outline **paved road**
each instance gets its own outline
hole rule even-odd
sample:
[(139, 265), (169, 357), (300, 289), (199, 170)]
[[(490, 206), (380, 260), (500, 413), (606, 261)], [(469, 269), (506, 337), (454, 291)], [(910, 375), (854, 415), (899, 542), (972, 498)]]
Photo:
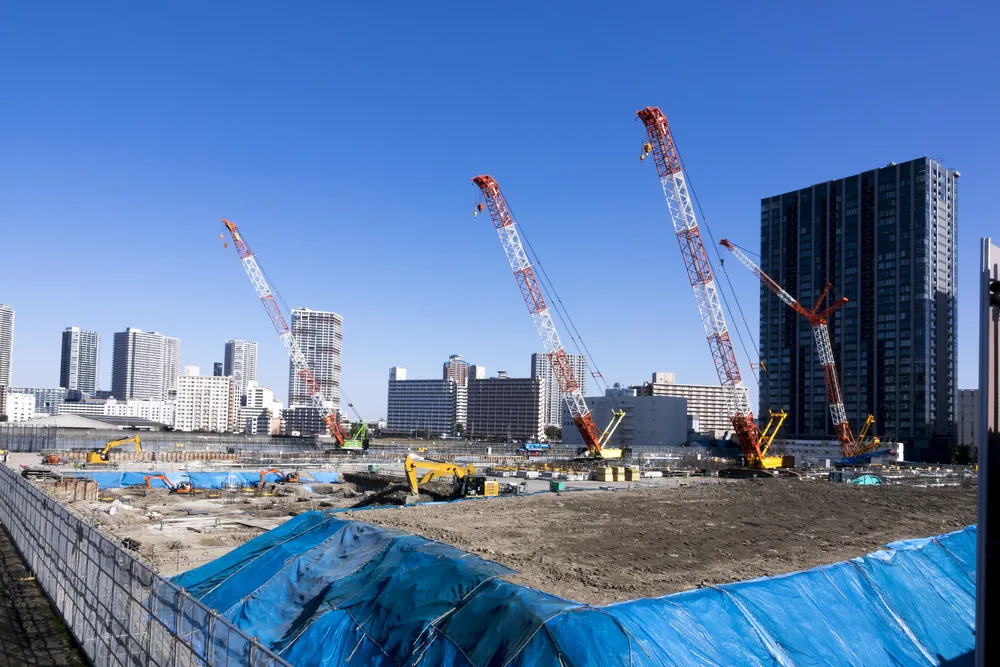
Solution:
[(31, 579), (23, 561), (6, 532), (0, 527), (0, 667), (49, 666), (73, 666), (86, 664), (66, 628), (53, 611), (48, 601), (35, 581)]

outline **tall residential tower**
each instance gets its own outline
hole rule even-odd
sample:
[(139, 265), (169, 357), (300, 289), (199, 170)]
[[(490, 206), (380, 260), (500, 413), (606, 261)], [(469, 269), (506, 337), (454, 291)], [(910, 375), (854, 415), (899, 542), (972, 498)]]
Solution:
[(222, 375), (236, 378), (240, 400), (245, 403), (248, 383), (257, 381), (257, 342), (237, 340), (228, 340), (225, 342), (224, 361)]
[(60, 373), (60, 387), (69, 390), (76, 390), (88, 395), (93, 395), (98, 391), (99, 372), (100, 333), (92, 331), (84, 331), (77, 327), (67, 327), (62, 334)]
[(13, 336), (14, 312), (13, 308), (7, 305), (0, 304), (0, 386), (9, 386), (11, 378), (11, 363)]
[[(544, 353), (532, 353), (531, 358), (531, 368), (530, 377), (542, 380), (545, 386), (545, 401), (543, 421), (546, 426), (562, 427), (562, 392), (558, 380), (549, 363), (548, 356)], [(570, 366), (584, 396), (587, 391), (587, 360), (585, 355), (575, 354), (567, 354)]]
[[(956, 438), (956, 245), (958, 172), (925, 157), (761, 199), (761, 268), (803, 304), (812, 304), (829, 281), (836, 297), (846, 296), (850, 301), (830, 319), (830, 330), (848, 418), (857, 428), (871, 412), (883, 441), (904, 441), (908, 458), (916, 460), (941, 460)], [(768, 370), (761, 383), (760, 414), (783, 408), (790, 413), (783, 430), (787, 436), (822, 438), (832, 435), (822, 372), (816, 356), (811, 326), (761, 285), (760, 356)]]
[(166, 337), (156, 332), (148, 333), (136, 328), (128, 328), (124, 331), (114, 333), (112, 367), (112, 396), (120, 400), (133, 399), (169, 400), (176, 398), (177, 392), (179, 351), (180, 345), (179, 339)]
[[(341, 360), (343, 333), (343, 319), (340, 315), (330, 312), (314, 311), (307, 308), (294, 308), (292, 312), (291, 331), (316, 379), (323, 397), (329, 402), (332, 410), (338, 411), (340, 406)], [(289, 382), (289, 408), (312, 405), (304, 383), (295, 371), (293, 364), (290, 361)]]

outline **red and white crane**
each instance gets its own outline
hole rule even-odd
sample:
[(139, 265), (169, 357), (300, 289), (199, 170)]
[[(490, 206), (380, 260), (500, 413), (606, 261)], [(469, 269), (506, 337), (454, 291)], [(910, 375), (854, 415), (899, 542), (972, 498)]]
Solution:
[(298, 344), (292, 334), (291, 330), (257, 261), (255, 256), (240, 234), (235, 223), (223, 219), (222, 221), (230, 233), (246, 272), (264, 308), (271, 320), (285, 347), (293, 367), (300, 378), (314, 408), (318, 410), (329, 432), (338, 447), (343, 447), (347, 436), (338, 423), (337, 416), (330, 404), (322, 395), (321, 389)]
[(804, 307), (748, 257), (739, 247), (723, 238), (719, 243), (728, 249), (746, 266), (783, 302), (807, 320), (813, 328), (814, 338), (827, 392), (827, 397), (833, 427), (841, 446), (844, 458), (857, 454), (855, 439), (850, 429), (843, 401), (827, 324), (830, 315), (849, 300), (845, 296), (823, 310), (819, 310), (831, 286), (828, 282), (811, 310)]
[(755, 468), (777, 468), (783, 466), (782, 456), (768, 456), (768, 450), (778, 428), (769, 426), (762, 432), (756, 421), (750, 405), (747, 389), (743, 382), (721, 304), (709, 259), (700, 232), (684, 170), (666, 119), (659, 107), (647, 107), (636, 112), (647, 129), (648, 141), (643, 145), (642, 159), (652, 153), (681, 252), (682, 257), (695, 298), (734, 430), (748, 465)]
[(494, 225), (547, 356), (550, 365), (561, 389), (562, 397), (577, 428), (581, 434), (589, 455), (599, 458), (618, 458), (622, 452), (605, 446), (624, 414), (617, 410), (610, 426), (602, 432), (595, 424), (560, 338), (529, 259), (520, 238), (516, 223), (495, 180), (490, 175), (480, 175), (471, 179), (481, 190)]

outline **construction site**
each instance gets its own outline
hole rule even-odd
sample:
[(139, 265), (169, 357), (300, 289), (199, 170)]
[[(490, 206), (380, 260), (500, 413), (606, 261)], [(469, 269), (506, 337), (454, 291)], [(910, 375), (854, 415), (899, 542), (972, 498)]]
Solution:
[[(854, 432), (847, 420), (827, 324), (840, 302), (803, 307), (732, 242), (721, 241), (758, 279), (811, 325), (826, 389), (832, 430), (842, 455), (828, 467), (804, 467), (774, 446), (787, 414), (754, 415), (681, 163), (665, 117), (655, 106), (636, 112), (645, 129), (640, 158), (655, 165), (708, 344), (703, 358), (716, 369), (734, 435), (731, 449), (615, 447), (613, 436), (623, 417), (617, 411), (608, 425), (596, 424), (570, 366), (557, 322), (572, 322), (548, 294), (496, 180), (485, 174), (472, 179), (482, 196), (474, 211), (491, 219), (533, 324), (558, 379), (564, 404), (585, 445), (578, 451), (553, 445), (505, 449), (481, 443), (429, 443), (370, 440), (362, 430), (350, 434), (347, 419), (326, 400), (255, 257), (235, 223), (224, 220), (228, 238), (326, 428), (324, 447), (217, 449), (143, 447), (141, 434), (86, 448), (69, 448), (52, 439), (6, 455), (0, 518), (19, 527), (20, 546), (45, 534), (62, 536), (60, 565), (28, 556), (46, 593), (58, 603), (72, 596), (57, 570), (78, 558), (75, 531), (86, 528), (96, 574), (77, 574), (83, 587), (103, 577), (141, 571), (148, 593), (99, 603), (143, 608), (196, 664), (216, 664), (206, 651), (234, 651), (205, 628), (221, 628), (245, 639), (248, 664), (647, 664), (701, 664), (727, 636), (751, 636), (714, 664), (795, 663), (817, 649), (835, 664), (880, 664), (888, 655), (902, 663), (935, 642), (940, 657), (963, 653), (971, 639), (964, 630), (944, 641), (928, 629), (934, 622), (904, 602), (928, 576), (950, 581), (936, 612), (942, 620), (965, 628), (971, 572), (967, 560), (976, 521), (975, 470), (964, 467), (908, 464), (889, 457), (871, 417)], [(87, 658), (98, 664), (189, 664), (153, 656), (159, 649), (141, 641), (142, 650), (111, 643)], [(108, 608), (113, 621), (74, 625), (74, 611), (60, 610), (78, 640), (134, 633), (129, 612)], [(38, 527), (16, 512), (33, 502), (62, 527)], [(846, 649), (830, 616), (852, 619), (852, 646)], [(834, 610), (821, 599), (841, 599), (849, 589), (853, 601)], [(663, 619), (680, 609), (694, 619), (686, 624)], [(141, 658), (115, 661), (116, 650)], [(804, 624), (807, 638), (788, 629)], [(907, 566), (886, 569), (895, 557)], [(904, 633), (892, 618), (906, 618)]]

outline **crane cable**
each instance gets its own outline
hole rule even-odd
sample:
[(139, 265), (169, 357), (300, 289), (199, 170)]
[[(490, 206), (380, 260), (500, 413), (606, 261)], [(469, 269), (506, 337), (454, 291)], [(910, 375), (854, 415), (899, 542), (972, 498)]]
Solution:
[[(518, 222), (520, 229), (520, 235), (523, 239), (531, 262), (538, 267), (539, 271), (538, 275), (544, 291), (550, 294), (554, 300), (547, 304), (556, 314), (577, 350), (583, 353), (587, 366), (600, 389), (604, 390), (600, 397), (613, 409), (617, 409), (608, 398), (606, 392), (608, 386), (574, 322), (571, 318), (537, 254), (530, 242), (522, 224)], [(505, 200), (507, 208), (513, 220), (517, 221), (510, 203)]]
[[(283, 319), (286, 312), (291, 316), (292, 310), (276, 287), (274, 282), (269, 275), (260, 259), (252, 250), (244, 238), (244, 244), (253, 256), (258, 268), (265, 279), (273, 297), (279, 302), (282, 308), (281, 314)], [(363, 421), (353, 403), (347, 395), (343, 388), (343, 384), (341, 381), (340, 386), (340, 396), (347, 401), (348, 405), (359, 421)], [(292, 321), (287, 319), (286, 323), (291, 333)], [(288, 399), (290, 405), (291, 396)]]
[[(685, 179), (691, 191), (694, 202), (701, 216), (702, 224), (708, 232), (714, 250), (716, 249), (717, 243), (699, 200), (692, 180), (683, 164), (683, 160), (680, 158), (681, 152), (675, 138), (674, 143), (681, 166), (685, 175)], [(723, 260), (716, 250), (716, 254), (730, 288), (751, 342), (756, 344), (745, 317), (738, 297), (725, 269)], [(752, 374), (759, 387), (760, 379), (754, 371), (752, 360), (756, 358), (758, 367), (763, 368), (759, 354), (751, 355), (749, 351), (738, 326), (736, 331), (740, 344), (751, 363), (751, 370)], [(721, 294), (726, 310), (733, 314), (724, 290), (717, 290)]]

